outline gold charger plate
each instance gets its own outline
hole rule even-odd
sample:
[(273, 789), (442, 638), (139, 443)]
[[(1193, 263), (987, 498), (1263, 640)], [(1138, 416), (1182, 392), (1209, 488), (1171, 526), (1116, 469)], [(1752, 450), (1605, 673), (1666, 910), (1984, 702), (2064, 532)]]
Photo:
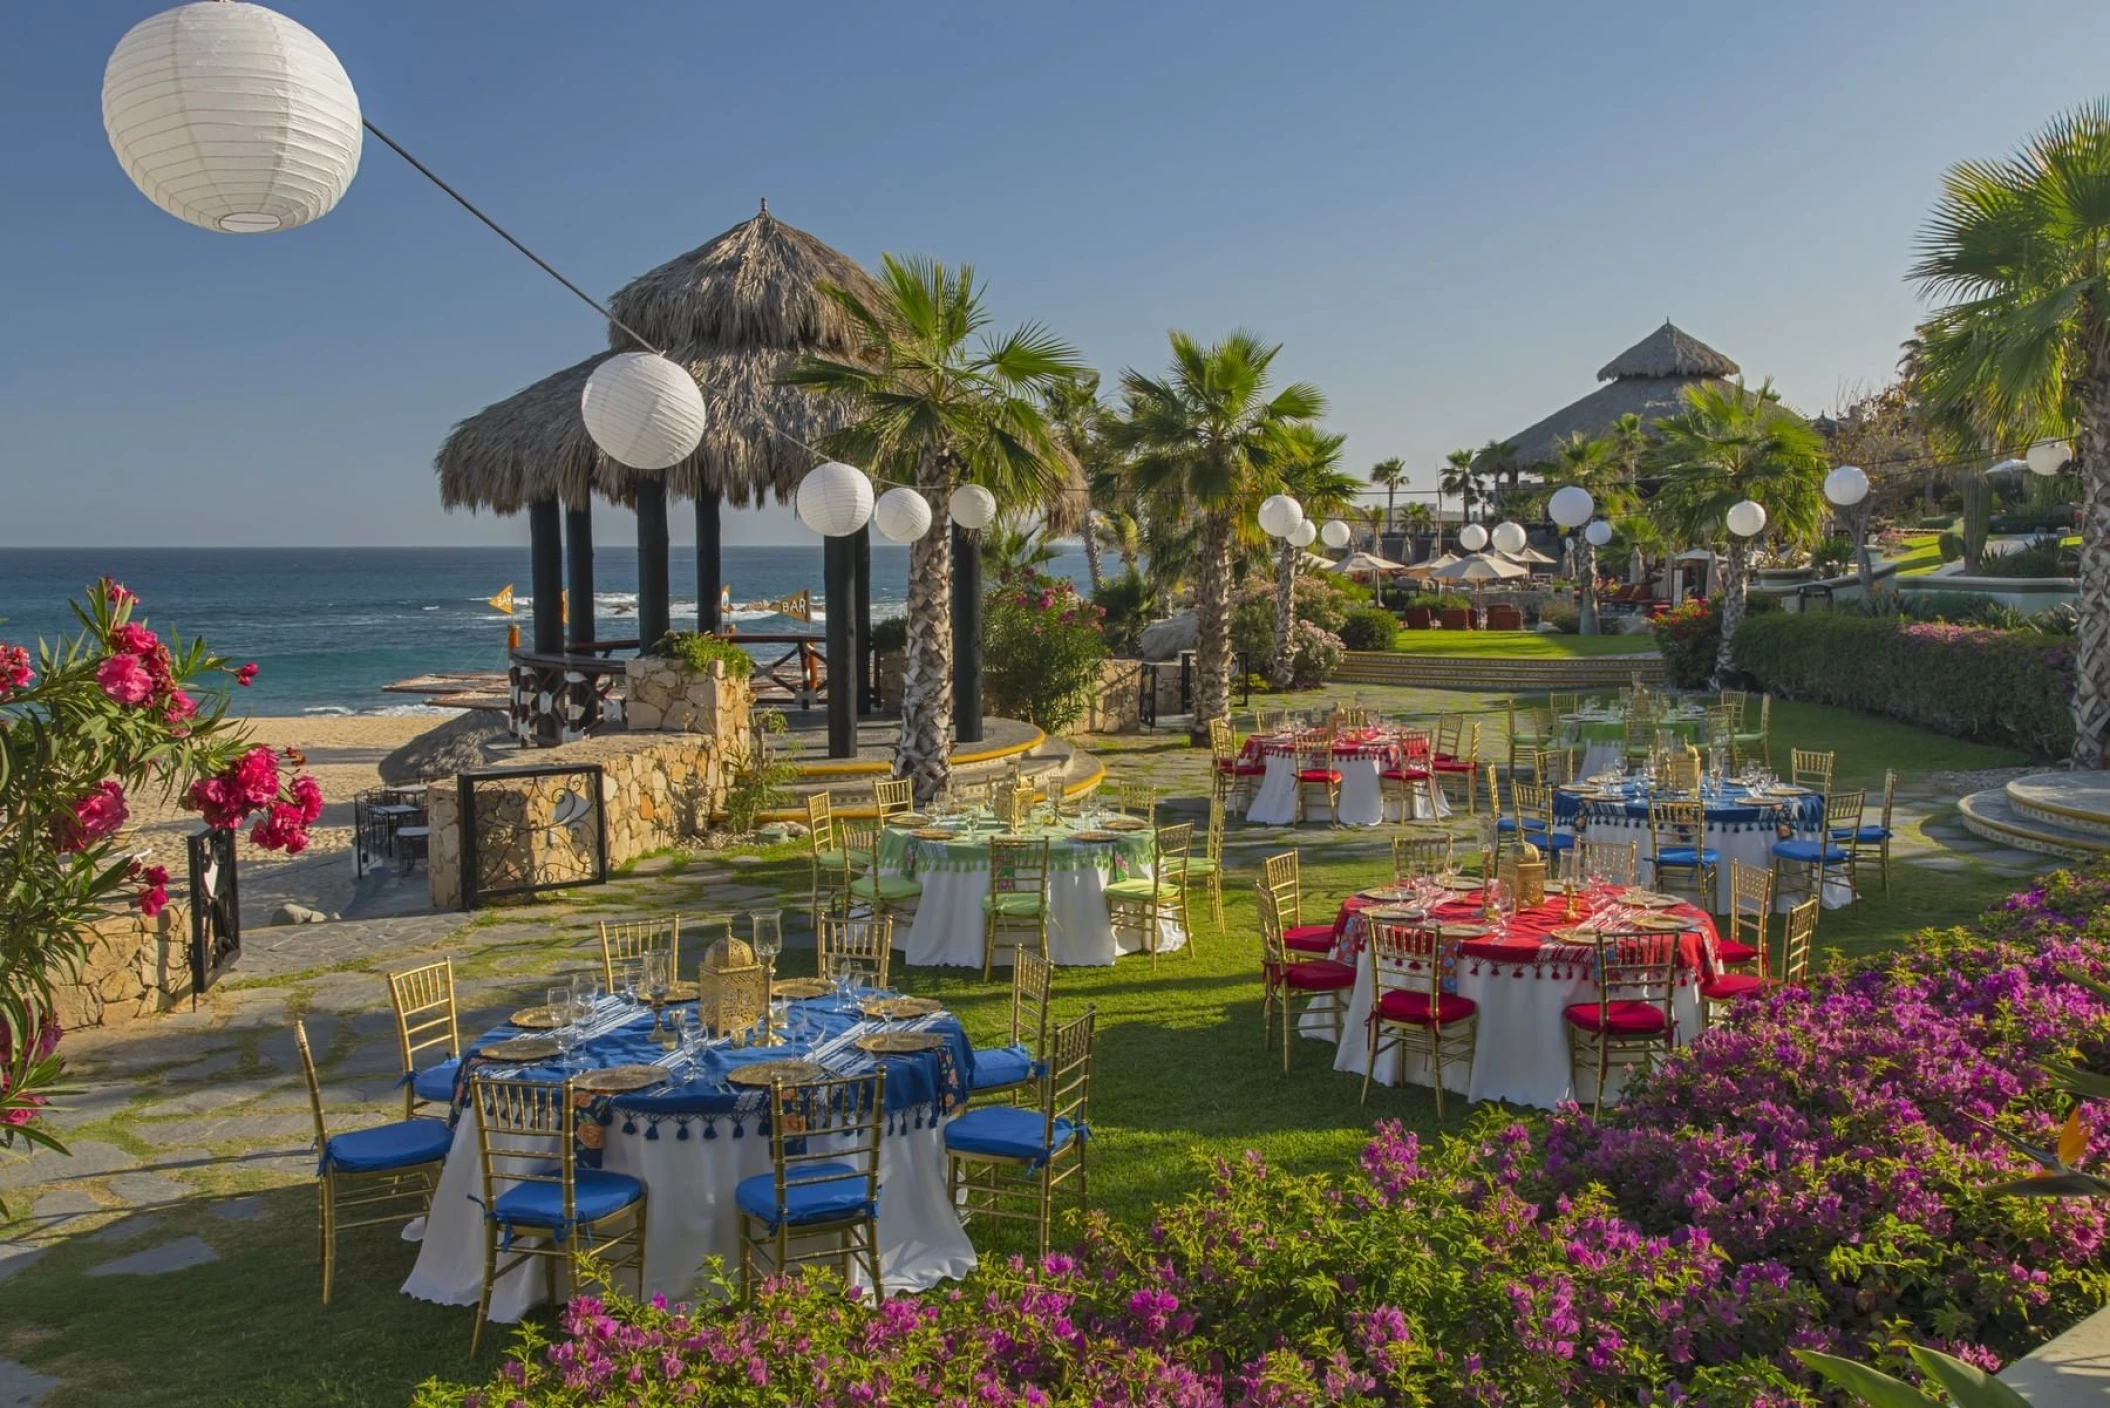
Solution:
[(598, 1093), (620, 1093), (642, 1089), (665, 1082), (669, 1077), (669, 1071), (657, 1065), (629, 1064), (593, 1070), (579, 1076), (573, 1082), (576, 1089)]
[(1394, 903), (1386, 903), (1368, 906), (1358, 912), (1367, 919), (1377, 919), (1418, 920), (1427, 918), (1427, 911), (1420, 907)]
[(1440, 936), (1447, 938), (1468, 939), (1488, 936), (1491, 931), (1490, 927), (1483, 924), (1454, 922), (1441, 924), (1439, 928)]
[(1629, 890), (1620, 897), (1624, 902), (1644, 909), (1665, 909), (1677, 906), (1684, 902), (1676, 897), (1639, 890)]
[(1116, 843), (1122, 838), (1116, 833), (1108, 830), (1090, 829), (1074, 833), (1072, 840), (1084, 843)]
[(555, 1038), (544, 1036), (521, 1036), (493, 1043), (478, 1050), (477, 1056), (503, 1061), (533, 1062), (557, 1055), (560, 1049)]
[(1637, 915), (1626, 922), (1631, 929), (1646, 932), (1669, 933), (1682, 933), (1690, 926), (1684, 921), (1670, 915)]
[(859, 1038), (853, 1043), (857, 1048), (871, 1054), (913, 1054), (935, 1049), (943, 1045), (944, 1038), (937, 1033), (909, 1031), (872, 1033)]
[(1602, 931), (1583, 928), (1579, 926), (1564, 926), (1549, 930), (1549, 937), (1560, 942), (1575, 944), (1602, 944), (1604, 935)]
[(509, 1024), (530, 1031), (554, 1029), (564, 1023), (546, 1006), (539, 1005), (521, 1009), (511, 1014), (507, 1020)]
[(955, 838), (955, 833), (947, 829), (934, 827), (919, 827), (911, 830), (910, 835), (916, 839), (934, 841), (949, 841)]
[(1149, 823), (1139, 818), (1118, 817), (1107, 820), (1103, 829), (1114, 832), (1135, 832), (1148, 829)]
[(902, 812), (893, 814), (886, 819), (886, 824), (896, 826), (927, 826), (931, 819), (925, 814), (913, 812)]
[(1434, 883), (1443, 889), (1455, 892), (1474, 892), (1483, 889), (1483, 882), (1477, 878), (1460, 876), (1436, 877)]
[(833, 991), (833, 986), (821, 978), (791, 978), (777, 981), (773, 986), (773, 995), (792, 1000), (801, 1000), (822, 997)]
[(1395, 903), (1409, 898), (1415, 891), (1404, 887), (1394, 886), (1380, 886), (1357, 892), (1357, 898), (1364, 899), (1380, 903)]
[(786, 1084), (805, 1084), (825, 1078), (828, 1073), (826, 1068), (810, 1060), (794, 1058), (764, 1061), (732, 1067), (726, 1078), (730, 1084), (754, 1087), (768, 1087), (780, 1081)]
[(869, 999), (860, 1009), (865, 1016), (886, 1020), (907, 1020), (935, 1014), (944, 1010), (941, 1003), (930, 998), (904, 996), (898, 997)]

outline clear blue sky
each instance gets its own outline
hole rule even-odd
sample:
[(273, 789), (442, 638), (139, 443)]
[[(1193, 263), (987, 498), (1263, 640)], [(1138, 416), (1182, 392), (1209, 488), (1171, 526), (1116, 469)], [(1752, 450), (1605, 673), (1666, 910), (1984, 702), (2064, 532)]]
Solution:
[[(2008, 152), (2051, 113), (2102, 91), (2110, 8), (2081, 0), (1532, 4), (821, 4), (740, 6), (681, 0), (282, 0), (338, 52), (373, 118), (584, 286), (599, 294), (750, 215), (763, 194), (780, 216), (869, 264), (890, 249), (976, 263), (1001, 323), (1041, 319), (1106, 371), (1161, 364), (1167, 327), (1210, 337), (1244, 324), (1286, 343), (1279, 367), (1326, 390), (1355, 468), (1398, 453), (1425, 486), (1444, 451), (1512, 432), (1592, 388), (1595, 368), (1668, 316), (1812, 410), (1886, 377), (1919, 307), (1901, 272), (1946, 163)], [(161, 0), (80, 0), (21, 8), (0, 51), (0, 356), (0, 545), (498, 543), (524, 540), (524, 523), (440, 511), (429, 458), (453, 421), (604, 344), (601, 322), (370, 140), (358, 181), (326, 220), (284, 235), (229, 238), (179, 224), (140, 197), (114, 163), (99, 122), (101, 68), (117, 38)], [(781, 510), (729, 525), (732, 541), (800, 541)]]

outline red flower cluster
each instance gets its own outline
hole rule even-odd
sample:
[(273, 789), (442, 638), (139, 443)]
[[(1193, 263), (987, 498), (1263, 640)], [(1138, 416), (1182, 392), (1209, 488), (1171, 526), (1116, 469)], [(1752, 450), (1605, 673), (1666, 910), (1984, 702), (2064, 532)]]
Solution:
[(295, 776), (286, 787), (282, 798), (277, 752), (261, 745), (246, 752), (221, 774), (195, 781), (187, 793), (187, 806), (201, 813), (208, 826), (234, 828), (257, 816), (249, 838), (261, 848), (297, 854), (307, 846), (307, 829), (320, 816), (324, 804), (321, 789), (311, 776)]
[(152, 919), (159, 915), (169, 903), (167, 887), (169, 873), (164, 866), (143, 866), (135, 861), (132, 867), (132, 877), (142, 882), (142, 887), (134, 899), (145, 918)]
[[(158, 702), (168, 723), (179, 726), (198, 712), (194, 701), (174, 683), (172, 660), (164, 642), (145, 626), (125, 621), (111, 628), (106, 641), (112, 653), (98, 667), (97, 680), (106, 695), (125, 707), (136, 707)], [(112, 605), (133, 602), (137, 599), (123, 588), (106, 582)]]
[[(46, 1009), (39, 1015), (32, 1059), (40, 1061), (51, 1056), (59, 1043), (63, 1030), (55, 1015)], [(0, 1110), (0, 1125), (23, 1126), (35, 1119), (46, 1102), (42, 1095), (29, 1094), (22, 1097), (22, 1104), (13, 1109)], [(4, 1096), (8, 1089), (7, 1069), (13, 1062), (14, 1054), (8, 1026), (0, 1022), (0, 1096)]]
[(238, 684), (242, 687), (249, 687), (253, 682), (259, 671), (258, 665), (254, 662), (249, 662), (237, 668), (234, 672)]
[(115, 834), (130, 817), (123, 786), (118, 781), (105, 779), (73, 803), (69, 812), (53, 823), (53, 843), (61, 852), (75, 852)]
[(25, 647), (0, 644), (0, 698), (31, 683), (34, 677), (29, 654)]

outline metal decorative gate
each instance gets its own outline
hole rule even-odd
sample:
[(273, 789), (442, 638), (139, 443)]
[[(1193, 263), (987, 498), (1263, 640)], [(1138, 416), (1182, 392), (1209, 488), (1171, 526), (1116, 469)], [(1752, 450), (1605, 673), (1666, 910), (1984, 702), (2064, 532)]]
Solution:
[(495, 898), (605, 883), (609, 874), (607, 820), (603, 798), (603, 769), (598, 765), (497, 769), (460, 773), (457, 779), (461, 853), (461, 906), (467, 911)]
[(215, 827), (192, 835), (186, 841), (190, 893), (192, 1005), (238, 959), (241, 947), (239, 900), (234, 831)]

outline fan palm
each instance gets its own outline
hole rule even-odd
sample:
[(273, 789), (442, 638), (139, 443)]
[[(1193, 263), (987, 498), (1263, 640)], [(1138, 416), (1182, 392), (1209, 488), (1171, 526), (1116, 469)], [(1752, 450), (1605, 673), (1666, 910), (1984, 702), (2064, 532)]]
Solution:
[(1461, 500), (1461, 522), (1473, 521), (1475, 507), (1484, 495), (1481, 471), (1475, 461), (1475, 452), (1460, 448), (1449, 453), (1439, 481), (1439, 493), (1456, 495)]
[(1193, 566), (1198, 632), (1196, 722), (1229, 716), (1232, 563), (1240, 511), (1273, 476), (1270, 460), (1275, 440), (1286, 425), (1322, 415), (1326, 402), (1315, 387), (1297, 382), (1270, 394), (1270, 369), (1281, 348), (1241, 330), (1206, 348), (1184, 332), (1170, 333), (1172, 366), (1168, 375), (1154, 378), (1132, 369), (1123, 372), (1124, 416), (1115, 429), (1115, 444), (1132, 452), (1132, 476), (1140, 491), (1160, 501), (1175, 496), (1196, 524), (1198, 538)]
[(1384, 525), (1388, 528), (1392, 525), (1395, 499), (1399, 487), (1406, 482), (1407, 476), (1403, 460), (1398, 457), (1389, 457), (1374, 464), (1368, 472), (1370, 482), (1386, 490)]
[(822, 442), (826, 452), (866, 465), (885, 478), (912, 484), (931, 505), (933, 528), (911, 544), (901, 728), (893, 771), (912, 780), (919, 801), (933, 797), (949, 781), (953, 725), (949, 499), (962, 482), (979, 482), (1010, 506), (1042, 507), (1064, 488), (1072, 467), (1042, 412), (1045, 395), (1084, 370), (1074, 348), (1034, 323), (1000, 336), (984, 336), (989, 317), (971, 267), (886, 255), (878, 279), (884, 300), (873, 307), (844, 287), (821, 285), (854, 322), (855, 342), (846, 360), (804, 356), (782, 380), (851, 403), (857, 418)]
[[(1555, 458), (1546, 475), (1548, 489), (1574, 485), (1590, 492), (1596, 514), (1610, 517), (1630, 510), (1634, 498), (1622, 468), (1614, 459), (1614, 445), (1610, 437), (1591, 439), (1578, 432), (1556, 447)], [(1581, 634), (1597, 635), (1595, 548), (1579, 528), (1574, 539), (1575, 568), (1580, 589), (1579, 619)]]
[(1658, 441), (1652, 455), (1652, 466), (1665, 477), (1649, 504), (1649, 512), (1670, 535), (1684, 542), (1718, 544), (1727, 539), (1719, 596), (1720, 644), (1715, 667), (1718, 685), (1734, 671), (1734, 641), (1744, 613), (1749, 541), (1726, 530), (1729, 508), (1746, 499), (1755, 501), (1767, 511), (1766, 533), (1795, 543), (1816, 537), (1825, 511), (1821, 485), (1827, 468), (1823, 440), (1813, 428), (1780, 406), (1769, 381), (1756, 391), (1738, 384), (1694, 384), (1683, 390), (1684, 410), (1656, 425)]
[[(1299, 501), (1307, 518), (1314, 521), (1348, 512), (1362, 483), (1338, 468), (1345, 436), (1321, 432), (1311, 424), (1298, 422), (1282, 428), (1269, 452), (1278, 489)], [(1276, 545), (1276, 618), (1271, 678), (1276, 689), (1289, 689), (1293, 674), (1295, 612), (1295, 583), (1303, 550), (1284, 540)]]
[(1108, 412), (1098, 398), (1100, 382), (1097, 372), (1085, 372), (1052, 386), (1043, 399), (1052, 434), (1078, 469), (1077, 497), (1081, 500), (1066, 517), (1080, 524), (1090, 589), (1095, 592), (1104, 584), (1098, 536), (1091, 530), (1120, 490), (1119, 458), (1105, 437)]
[(2011, 448), (2043, 436), (2078, 431), (2082, 512), (2073, 695), (2073, 764), (2090, 769), (2103, 766), (2110, 723), (2110, 103), (2098, 100), (2056, 119), (2010, 160), (1961, 162), (1947, 173), (1943, 193), (1920, 236), (1920, 258), (1910, 272), (1929, 296), (1951, 300), (1924, 325), (1914, 356), (1920, 390), (1934, 425), (1972, 449)]

